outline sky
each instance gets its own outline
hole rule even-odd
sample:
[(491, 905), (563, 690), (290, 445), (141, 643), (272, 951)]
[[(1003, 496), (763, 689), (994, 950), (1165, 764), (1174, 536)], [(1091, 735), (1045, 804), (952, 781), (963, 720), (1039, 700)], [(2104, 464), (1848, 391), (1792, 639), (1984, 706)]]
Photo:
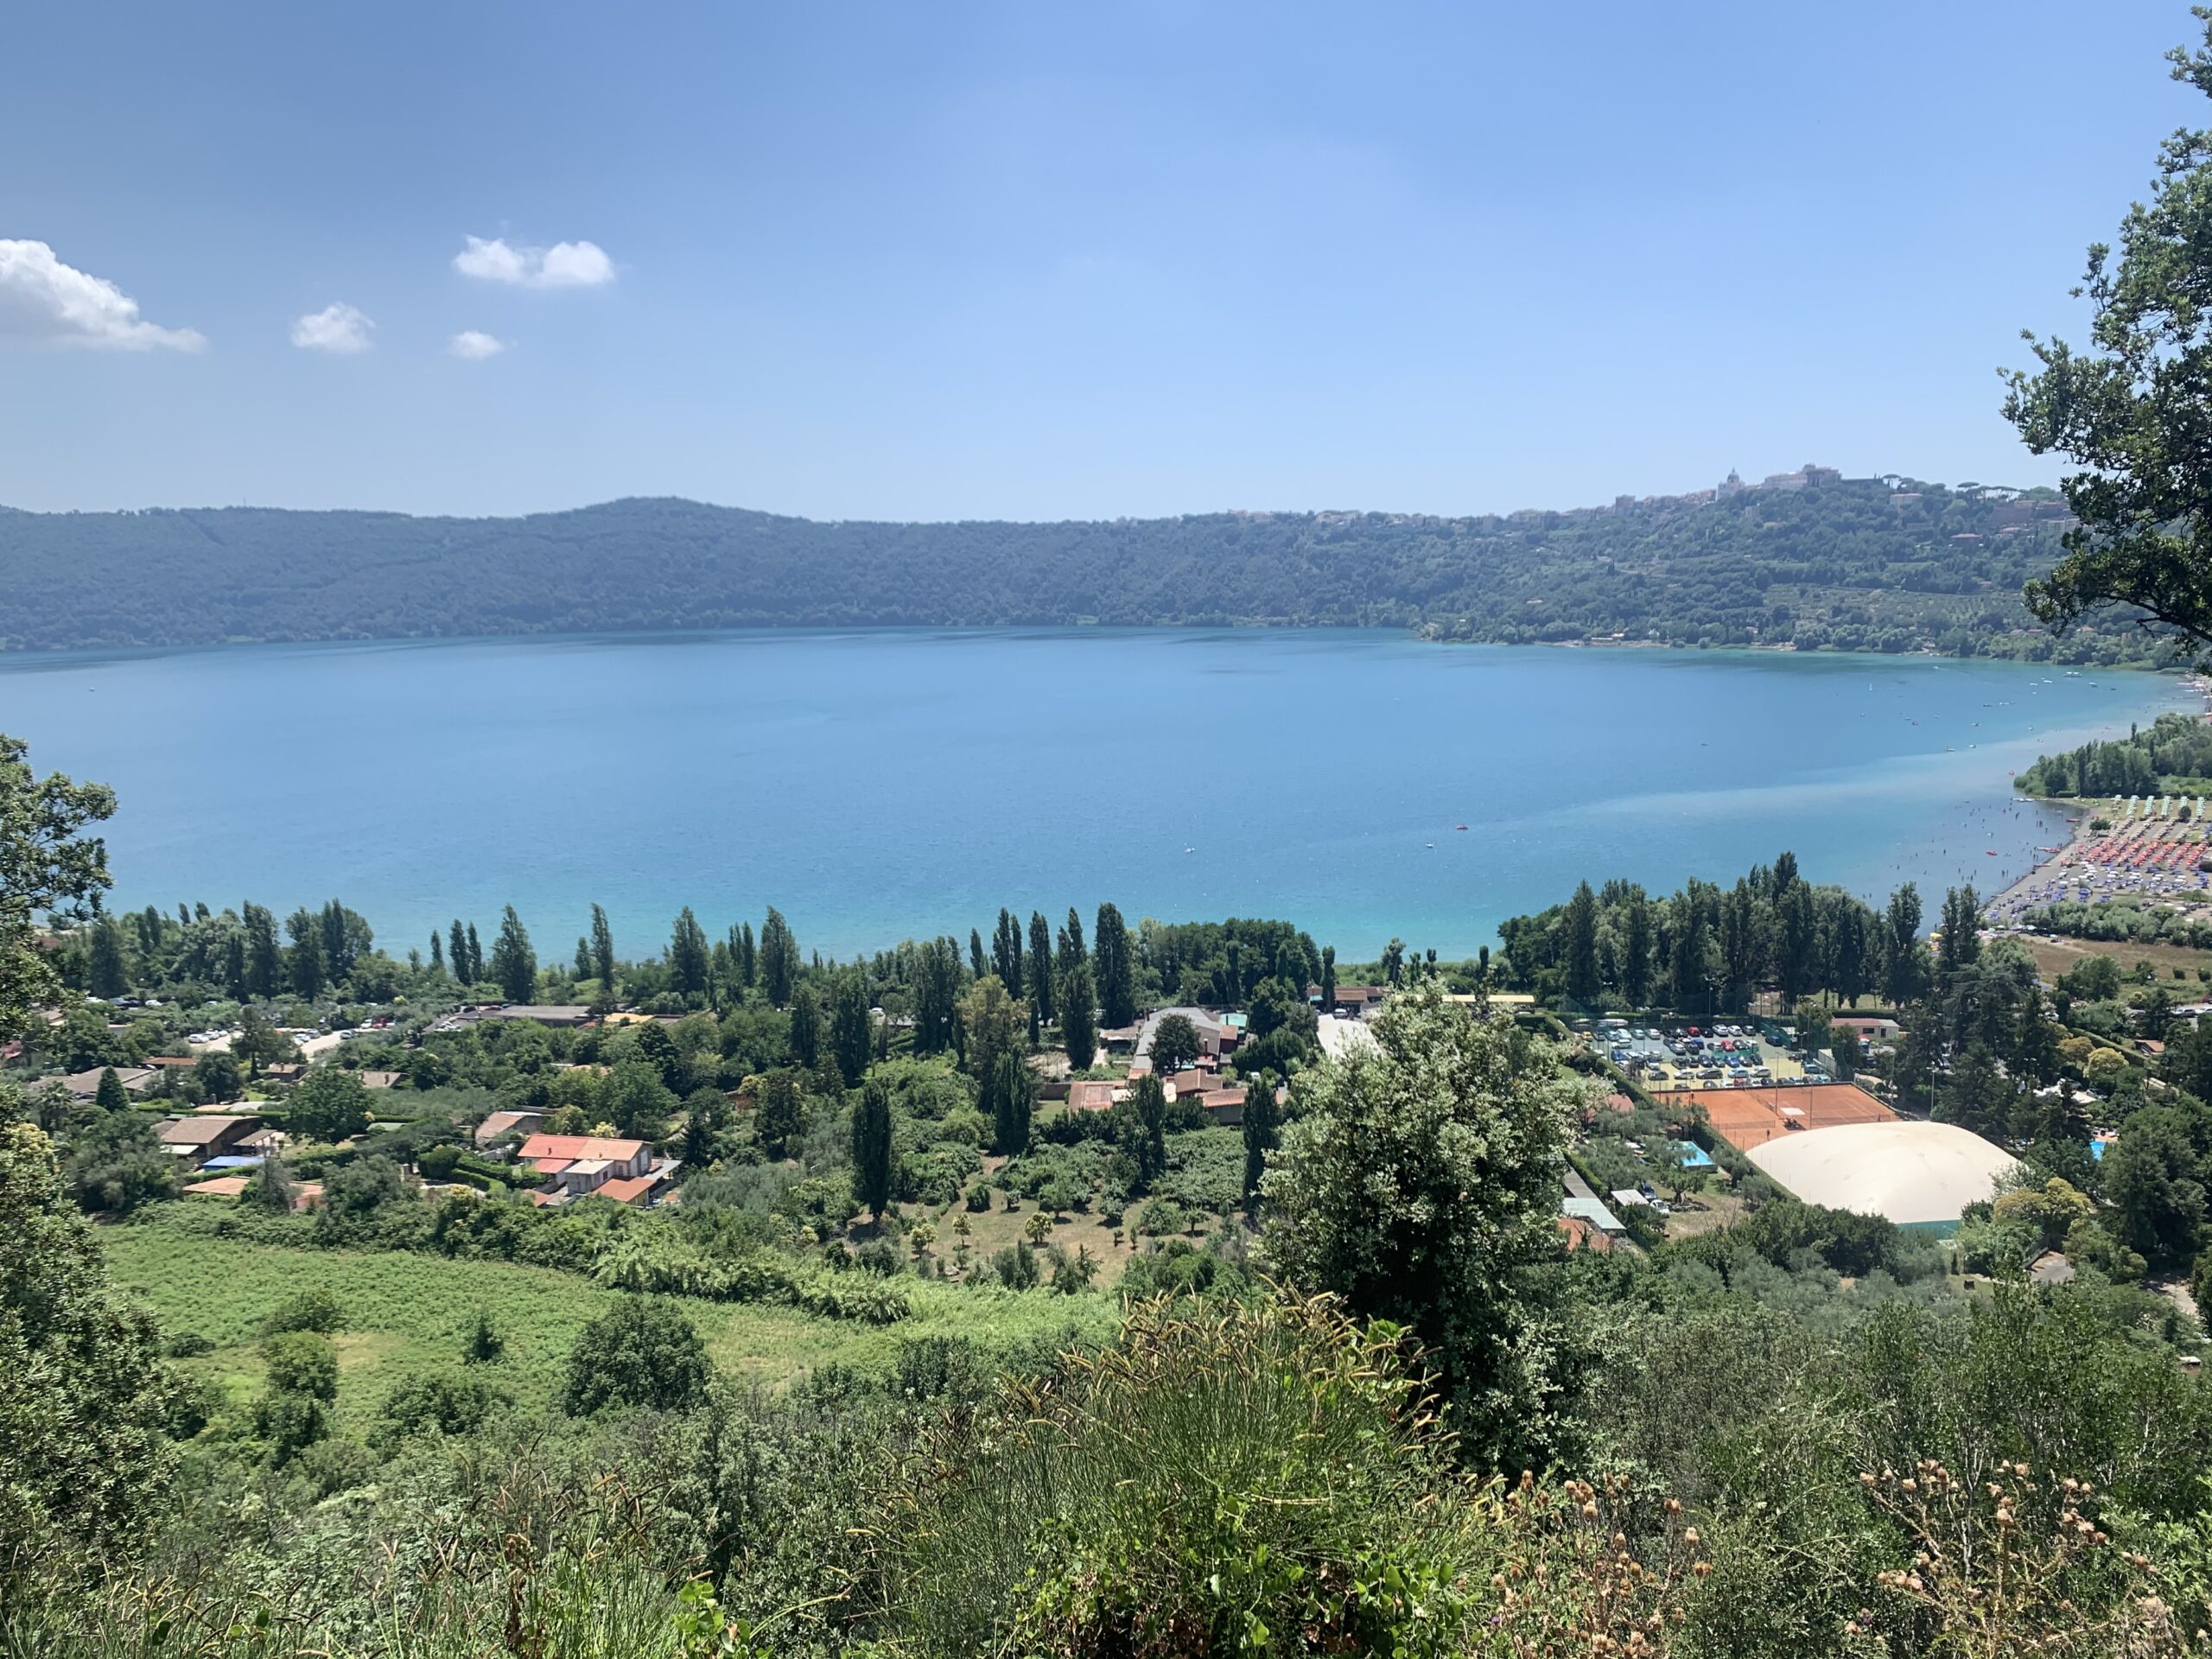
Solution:
[(1251, 508), (1486, 512), (1681, 491), (1817, 462), (1946, 481), (2055, 482), (2063, 463), (2027, 454), (2000, 416), (1998, 369), (2026, 362), (2023, 327), (2080, 337), (2082, 255), (2146, 189), (2161, 137), (2212, 116), (2160, 58), (2202, 28), (2164, 0), (1863, 0), (1861, 4), (149, 4), (17, 7), (0, 59), (0, 504), (41, 511), (236, 505), (505, 515), (663, 493), (823, 518), (1109, 518)]

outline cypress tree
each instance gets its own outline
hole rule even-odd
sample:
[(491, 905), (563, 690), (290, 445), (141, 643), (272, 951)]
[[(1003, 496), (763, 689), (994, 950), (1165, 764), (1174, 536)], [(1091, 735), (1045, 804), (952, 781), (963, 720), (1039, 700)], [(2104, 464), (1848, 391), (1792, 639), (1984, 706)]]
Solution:
[(508, 904), (504, 910), (500, 931), (495, 941), (491, 968), (508, 1003), (527, 1004), (536, 991), (537, 960), (528, 936), (513, 906)]
[(706, 937), (690, 906), (684, 906), (675, 923), (668, 954), (671, 991), (685, 997), (703, 996), (709, 988), (710, 954)]
[(103, 1069), (98, 1080), (95, 1096), (95, 1103), (103, 1114), (128, 1109), (130, 1106), (130, 1098), (114, 1067), (109, 1066)]
[(1257, 1193), (1267, 1156), (1279, 1143), (1275, 1087), (1271, 1077), (1263, 1073), (1249, 1080), (1243, 1114), (1243, 1135), (1246, 1156), (1243, 1185), (1246, 1205), (1249, 1205)]
[(1103, 1023), (1109, 1027), (1124, 1027), (1134, 1023), (1135, 1016), (1133, 965), (1127, 928), (1116, 906), (1103, 902), (1097, 910), (1094, 938), (1096, 984)]
[(286, 957), (291, 987), (298, 996), (311, 1002), (320, 995), (326, 982), (325, 962), (322, 955), (321, 930), (307, 911), (302, 910), (288, 921), (287, 927), (295, 943)]
[(985, 957), (979, 931), (972, 928), (969, 943), (970, 970), (973, 977), (979, 979), (985, 976)]
[(90, 944), (87, 984), (92, 995), (112, 1001), (129, 993), (129, 979), (121, 928), (112, 916), (102, 916), (92, 929)]
[(1322, 965), (1320, 980), (1322, 1012), (1332, 1012), (1336, 1001), (1337, 979), (1336, 975), (1336, 950), (1332, 944), (1323, 948), (1321, 958)]
[(464, 985), (474, 982), (471, 973), (467, 935), (461, 920), (457, 918), (450, 923), (448, 961), (454, 977)]
[(820, 1059), (820, 1014), (817, 994), (810, 983), (801, 983), (790, 996), (789, 1039), (792, 1053), (799, 1066), (812, 1071)]
[(472, 983), (482, 982), (486, 976), (486, 962), (476, 925), (471, 921), (467, 926), (466, 938), (469, 964), (469, 979)]
[(856, 966), (838, 976), (835, 989), (830, 1023), (831, 1050), (847, 1089), (857, 1086), (867, 1071), (872, 1046), (873, 1022), (865, 974)]
[(1092, 971), (1088, 963), (1078, 957), (1061, 986), (1061, 1026), (1065, 1046), (1071, 1066), (1078, 1071), (1089, 1068), (1096, 1059), (1097, 1039), (1096, 999)]
[(751, 925), (747, 920), (741, 927), (738, 965), (741, 986), (750, 991), (756, 981), (758, 959), (755, 938)]
[(1021, 1056), (1009, 1048), (1001, 1052), (992, 1071), (988, 1087), (995, 1150), (1003, 1156), (1017, 1156), (1027, 1151), (1031, 1140), (1035, 1098), (1034, 1077)]
[(775, 1007), (783, 1007), (791, 1002), (800, 964), (796, 940), (781, 913), (771, 906), (760, 932), (759, 971), (769, 1000)]
[(1600, 994), (1597, 944), (1597, 905), (1594, 893), (1586, 879), (1578, 886), (1564, 913), (1565, 988), (1569, 999), (1586, 1006), (1595, 1004)]
[(791, 1140), (798, 1134), (800, 1124), (800, 1092), (795, 1077), (787, 1071), (777, 1071), (762, 1077), (757, 1094), (754, 1121), (755, 1135), (766, 1156), (775, 1161), (786, 1157)]
[(1020, 925), (1009, 910), (1002, 906), (999, 912), (993, 945), (993, 959), (996, 974), (1011, 995), (1018, 997), (1022, 995), (1023, 976), (1023, 950)]
[(442, 934), (434, 928), (430, 934), (429, 968), (432, 975), (442, 978), (445, 974), (445, 957)]
[(1032, 995), (1030, 1000), (1041, 1022), (1050, 1023), (1055, 1016), (1052, 945), (1050, 926), (1039, 912), (1033, 912), (1029, 925), (1030, 958), (1027, 971), (1027, 982)]
[(891, 1196), (893, 1156), (892, 1111), (888, 1088), (880, 1077), (868, 1079), (855, 1113), (852, 1128), (853, 1198), (870, 1210), (876, 1222), (880, 1223)]
[(242, 921), (246, 944), (246, 982), (249, 992), (257, 998), (267, 999), (276, 995), (282, 975), (282, 957), (273, 912), (250, 900), (242, 906)]
[(614, 991), (615, 959), (610, 925), (603, 907), (596, 903), (592, 906), (591, 929), (593, 976), (600, 981), (602, 996), (611, 998)]
[(1148, 1188), (1166, 1169), (1165, 1128), (1166, 1115), (1166, 1101), (1161, 1080), (1156, 1073), (1148, 1073), (1138, 1079), (1131, 1099), (1140, 1132), (1135, 1151), (1141, 1188)]
[(592, 978), (592, 963), (588, 942), (584, 936), (578, 936), (573, 959), (573, 973), (575, 979), (581, 982)]

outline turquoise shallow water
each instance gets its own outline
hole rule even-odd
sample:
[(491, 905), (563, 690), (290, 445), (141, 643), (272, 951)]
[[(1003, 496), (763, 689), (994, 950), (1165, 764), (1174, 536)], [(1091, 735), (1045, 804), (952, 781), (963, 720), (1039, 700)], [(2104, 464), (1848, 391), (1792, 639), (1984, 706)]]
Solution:
[(2190, 703), (2172, 678), (1927, 659), (1440, 646), (1365, 631), (784, 632), (0, 657), (0, 728), (30, 740), (35, 764), (112, 783), (122, 804), (109, 836), (118, 905), (347, 900), (400, 952), (454, 914), (487, 923), (514, 901), (545, 954), (565, 956), (595, 899), (607, 906), (625, 951), (651, 950), (688, 902), (711, 931), (779, 905), (806, 947), (841, 953), (990, 923), (1001, 903), (1056, 916), (1110, 897), (1133, 918), (1262, 914), (1293, 918), (1351, 959), (1371, 957), (1391, 935), (1456, 956), (1491, 940), (1499, 918), (1560, 899), (1578, 879), (1622, 875), (1669, 891), (1691, 874), (1724, 880), (1788, 848), (1809, 875), (1876, 896), (1904, 880), (2000, 886), (2058, 832), (2053, 817), (2013, 799), (2008, 777), (2038, 754)]

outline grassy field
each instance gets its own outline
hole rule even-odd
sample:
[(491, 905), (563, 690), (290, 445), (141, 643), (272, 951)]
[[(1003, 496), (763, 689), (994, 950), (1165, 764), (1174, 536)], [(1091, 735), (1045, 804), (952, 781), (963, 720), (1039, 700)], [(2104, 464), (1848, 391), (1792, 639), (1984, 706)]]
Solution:
[[(545, 1406), (557, 1395), (564, 1360), (582, 1326), (608, 1306), (616, 1294), (555, 1270), (405, 1254), (298, 1250), (184, 1234), (155, 1224), (101, 1230), (116, 1283), (144, 1300), (169, 1333), (200, 1332), (217, 1344), (210, 1354), (180, 1363), (187, 1372), (215, 1379), (241, 1405), (261, 1386), (256, 1344), (262, 1321), (282, 1300), (303, 1290), (328, 1289), (346, 1305), (348, 1327), (334, 1339), (340, 1357), (340, 1425), (356, 1433), (375, 1420), (389, 1391), (408, 1375), (457, 1365), (462, 1330), (475, 1306), (487, 1307), (506, 1341), (505, 1355), (491, 1374), (521, 1405)], [(686, 1308), (721, 1371), (778, 1386), (827, 1363), (877, 1370), (890, 1364), (900, 1343), (920, 1335), (963, 1335), (987, 1344), (1102, 1335), (1112, 1326), (1115, 1308), (1104, 1297), (966, 1289), (912, 1279), (916, 1316), (891, 1327), (869, 1326), (770, 1307), (687, 1300)]]
[[(2103, 942), (2055, 938), (2022, 936), (2019, 940), (2034, 957), (2040, 976), (2050, 982), (2091, 956), (2107, 955), (2114, 958), (2124, 975), (2132, 973), (2138, 961), (2152, 963), (2162, 982), (2183, 1001), (2195, 999), (2202, 985), (2196, 976), (2199, 968), (2212, 968), (2212, 953), (2162, 943)], [(2171, 975), (2175, 966), (2183, 969), (2184, 980), (2175, 981)]]

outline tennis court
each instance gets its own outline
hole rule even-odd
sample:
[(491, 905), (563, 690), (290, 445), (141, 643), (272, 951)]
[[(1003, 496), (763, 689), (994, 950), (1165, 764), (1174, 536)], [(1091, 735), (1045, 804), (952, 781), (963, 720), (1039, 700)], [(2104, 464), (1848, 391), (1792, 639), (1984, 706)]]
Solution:
[(1841, 1125), (1894, 1121), (1897, 1115), (1874, 1097), (1851, 1084), (1832, 1084), (1755, 1089), (1732, 1088), (1655, 1092), (1653, 1098), (1665, 1103), (1694, 1104), (1702, 1109), (1715, 1134), (1745, 1152), (1798, 1129), (1814, 1129)]

